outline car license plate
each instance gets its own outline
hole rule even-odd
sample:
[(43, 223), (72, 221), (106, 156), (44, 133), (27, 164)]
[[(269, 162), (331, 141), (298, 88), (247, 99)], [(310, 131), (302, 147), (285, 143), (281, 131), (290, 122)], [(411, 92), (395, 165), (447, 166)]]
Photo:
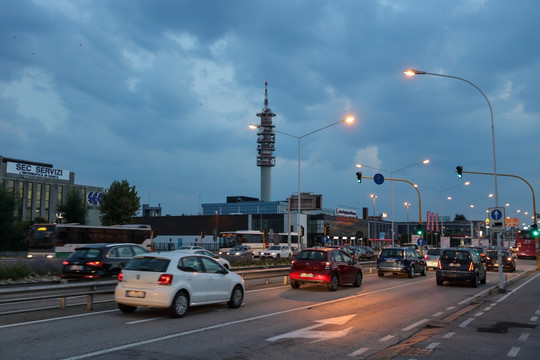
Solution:
[(452, 267), (458, 267), (461, 265), (458, 263), (450, 263), (449, 266)]
[(81, 265), (71, 265), (69, 268), (70, 270), (79, 271), (79, 270), (83, 270), (83, 266)]
[(311, 273), (301, 273), (300, 276), (303, 277), (313, 277), (313, 274)]
[(126, 291), (126, 297), (143, 298), (145, 297), (145, 292), (141, 291), (137, 291), (130, 290)]

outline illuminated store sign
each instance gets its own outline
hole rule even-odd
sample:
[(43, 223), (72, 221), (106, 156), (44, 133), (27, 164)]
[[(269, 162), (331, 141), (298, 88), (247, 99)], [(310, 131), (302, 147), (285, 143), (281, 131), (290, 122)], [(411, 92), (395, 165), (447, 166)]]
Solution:
[(7, 162), (6, 172), (21, 175), (40, 177), (45, 178), (52, 179), (65, 180), (69, 180), (70, 171), (66, 170), (58, 169), (49, 167), (34, 165), (25, 163), (21, 163)]

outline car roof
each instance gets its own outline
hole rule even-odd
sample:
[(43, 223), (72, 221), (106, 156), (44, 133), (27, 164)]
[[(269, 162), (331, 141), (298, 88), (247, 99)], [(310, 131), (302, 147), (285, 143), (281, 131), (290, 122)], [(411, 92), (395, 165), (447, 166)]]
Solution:
[(138, 255), (133, 258), (149, 258), (166, 259), (174, 261), (184, 257), (191, 256), (200, 257), (204, 257), (208, 258), (207, 256), (194, 253), (187, 251), (170, 251), (166, 252), (152, 252), (139, 255)]
[(133, 245), (137, 246), (142, 247), (141, 245), (132, 243), (97, 243), (93, 244), (87, 244), (76, 248), (75, 250), (82, 249), (86, 249), (95, 248), (100, 249), (112, 247), (116, 246), (129, 245)]

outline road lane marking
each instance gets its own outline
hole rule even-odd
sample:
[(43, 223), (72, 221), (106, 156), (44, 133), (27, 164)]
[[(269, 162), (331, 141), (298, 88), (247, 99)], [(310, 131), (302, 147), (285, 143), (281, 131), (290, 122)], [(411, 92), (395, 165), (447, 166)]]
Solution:
[(529, 335), (529, 333), (522, 333), (519, 338), (518, 340), (521, 341), (526, 341), (528, 339)]
[(5, 325), (0, 325), (0, 329), (13, 327), (27, 325), (31, 325), (35, 324), (48, 322), (50, 321), (61, 320), (80, 317), (100, 314), (112, 312), (118, 312), (118, 308), (113, 310), (109, 310), (97, 312), (87, 313), (74, 315), (66, 316), (55, 318), (38, 320), (20, 323), (17, 323)]
[(445, 339), (451, 338), (454, 334), (455, 336), (455, 332), (450, 332), (446, 333), (443, 337)]
[(462, 322), (462, 323), (458, 326), (462, 328), (468, 326), (474, 319), (475, 318), (470, 318)]
[(485, 313), (483, 312), (479, 312), (477, 313), (473, 316), (477, 317), (481, 316)]
[(412, 329), (429, 321), (431, 320), (429, 319), (423, 319), (406, 327), (401, 330), (403, 331), (408, 331)]
[(530, 321), (535, 322), (537, 322), (539, 318), (538, 316), (532, 316), (530, 320)]
[(436, 349), (434, 348), (440, 344), (440, 343), (435, 342), (430, 344), (424, 349), (429, 350), (431, 350)]
[(434, 317), (438, 317), (443, 315), (445, 313), (443, 312), (438, 312), (432, 315)]
[(130, 325), (142, 323), (152, 321), (163, 319), (166, 317), (157, 317), (155, 318), (149, 318), (141, 320), (134, 321), (128, 322), (125, 323), (128, 325)]
[(520, 347), (512, 347), (510, 351), (508, 352), (507, 356), (510, 357), (516, 357), (519, 351), (520, 351)]
[(384, 337), (380, 339), (379, 338), (379, 342), (385, 342), (389, 340), (390, 340), (396, 336), (393, 335), (388, 335)]
[(343, 325), (351, 319), (357, 315), (355, 314), (351, 315), (319, 320), (315, 320), (317, 324), (280, 335), (276, 336), (266, 339), (266, 341), (275, 341), (280, 340), (286, 338), (304, 338), (317, 339), (312, 342), (316, 342), (334, 338), (346, 336), (352, 327), (347, 328), (342, 330), (316, 331), (312, 331), (313, 329), (321, 327), (329, 324), (338, 325)]
[(358, 356), (364, 353), (370, 349), (366, 347), (363, 347), (359, 349), (348, 355), (350, 357)]

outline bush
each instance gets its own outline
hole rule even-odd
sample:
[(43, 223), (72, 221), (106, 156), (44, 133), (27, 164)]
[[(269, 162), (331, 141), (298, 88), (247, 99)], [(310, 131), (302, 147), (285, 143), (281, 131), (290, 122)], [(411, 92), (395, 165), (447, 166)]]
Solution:
[(14, 261), (6, 261), (0, 262), (0, 280), (19, 280), (31, 278), (49, 277), (56, 277), (61, 275), (62, 269), (61, 261), (57, 260), (43, 259), (18, 259)]

